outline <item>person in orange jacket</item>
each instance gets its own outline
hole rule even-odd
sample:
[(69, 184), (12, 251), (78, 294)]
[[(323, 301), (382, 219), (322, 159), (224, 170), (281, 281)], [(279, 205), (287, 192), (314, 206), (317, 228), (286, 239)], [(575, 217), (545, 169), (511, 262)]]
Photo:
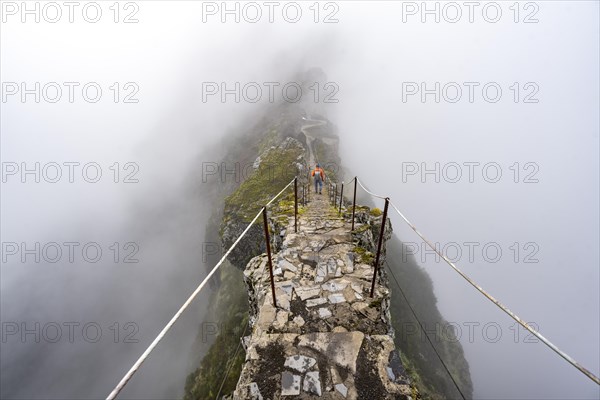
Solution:
[(315, 168), (312, 172), (312, 176), (314, 177), (315, 189), (315, 193), (321, 194), (322, 190), (323, 183), (325, 179), (325, 175), (324, 170), (320, 167), (319, 163), (317, 163)]

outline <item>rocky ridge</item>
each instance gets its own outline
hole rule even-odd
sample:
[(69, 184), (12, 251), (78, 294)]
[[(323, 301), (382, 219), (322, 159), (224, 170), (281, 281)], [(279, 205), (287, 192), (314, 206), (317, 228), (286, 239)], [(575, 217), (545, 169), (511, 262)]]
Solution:
[[(233, 399), (323, 398), (328, 399), (409, 399), (413, 392), (394, 344), (389, 314), (389, 293), (385, 273), (379, 277), (372, 299), (370, 293), (373, 270), (374, 231), (378, 235), (382, 218), (366, 212), (365, 208), (359, 208), (355, 231), (350, 231), (349, 213), (340, 215), (328, 202), (326, 192), (321, 195), (311, 193), (311, 200), (299, 220), (298, 232), (294, 233), (294, 220), (290, 218), (280, 250), (273, 254), (276, 305), (272, 298), (266, 254), (251, 258), (244, 271), (250, 302), (250, 325), (253, 333), (243, 339), (247, 357)], [(385, 240), (391, 236), (391, 226), (388, 219)]]

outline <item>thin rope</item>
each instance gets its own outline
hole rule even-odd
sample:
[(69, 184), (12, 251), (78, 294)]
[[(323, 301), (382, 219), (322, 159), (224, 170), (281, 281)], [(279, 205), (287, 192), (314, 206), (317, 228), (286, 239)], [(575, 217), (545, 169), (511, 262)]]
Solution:
[(148, 356), (162, 339), (185, 310), (191, 303), (211, 277), (223, 263), (227, 257), (262, 213), (262, 207), (250, 224), (246, 228), (211, 271), (172, 318), (150, 345), (126, 374), (107, 398), (107, 400), (115, 399), (118, 394), (121, 391)]
[(419, 325), (424, 334), (441, 363), (448, 374), (454, 385), (460, 394), (463, 399), (465, 399), (465, 397), (459, 386), (443, 360), (435, 347), (432, 342), (427, 333), (416, 314), (407, 297), (398, 282), (388, 262), (386, 260), (385, 263), (388, 267), (388, 269), (395, 281), (398, 288), (415, 319)]
[(369, 194), (373, 196), (378, 198), (383, 199), (385, 200), (387, 196), (381, 196), (374, 193), (368, 190), (356, 176), (356, 180), (363, 189), (364, 190)]
[[(546, 345), (565, 360), (597, 384), (600, 385), (600, 379), (590, 371), (560, 349), (540, 333), (525, 322), (504, 305), (488, 293), (479, 285), (463, 272), (452, 262), (445, 256), (426, 238), (419, 231), (404, 215), (390, 199), (389, 203), (419, 237), (449, 265), (462, 277), (470, 284), (514, 320), (539, 339)], [(356, 177), (356, 180), (363, 189), (372, 196), (384, 199), (387, 197), (378, 195), (370, 191)]]
[(452, 262), (445, 256), (426, 238), (418, 230), (390, 200), (390, 203), (396, 211), (419, 237), (424, 240), (427, 245), (434, 251), (464, 279), (493, 303), (518, 323), (539, 339), (551, 349), (560, 356), (597, 384), (600, 385), (600, 379), (587, 369), (551, 342), (540, 333), (525, 322), (504, 305), (487, 292), (479, 285), (463, 272)]
[(142, 364), (186, 309), (200, 292), (212, 276), (226, 259), (231, 252), (245, 235), (251, 227), (261, 215), (264, 208), (269, 205), (287, 189), (294, 181), (294, 179), (285, 187), (263, 207), (260, 210), (242, 233), (222, 257), (220, 260), (200, 284), (163, 329), (125, 375), (109, 395), (106, 400), (113, 400), (120, 392), (129, 381)]
[[(276, 195), (264, 206), (268, 206), (284, 192), (290, 185), (294, 182), (295, 178), (291, 180), (286, 187), (285, 187)], [(262, 213), (262, 209), (261, 207), (261, 211)]]
[(245, 324), (244, 330), (242, 334), (242, 338), (239, 342), (233, 357), (230, 361), (229, 366), (227, 370), (216, 397), (215, 398), (215, 399), (219, 399), (219, 395), (220, 395), (223, 388), (225, 382), (234, 363), (238, 353), (241, 346), (242, 341), (245, 336), (248, 325), (249, 322)]
[[(226, 380), (233, 365), (233, 362), (231, 362), (229, 367), (223, 380), (220, 386), (216, 399), (218, 399), (224, 385), (225, 381)], [(262, 280), (266, 271), (266, 269), (267, 263), (264, 263), (263, 266), (262, 271), (261, 271), (259, 280), (263, 281)], [(240, 340), (237, 347), (233, 357), (233, 361), (235, 361), (235, 357), (237, 357), (242, 341)], [(247, 321), (249, 322), (245, 325), (244, 330), (242, 334), (242, 339), (245, 335), (250, 321)], [(283, 191), (279, 193), (281, 194)], [(261, 211), (262, 213), (262, 208)]]

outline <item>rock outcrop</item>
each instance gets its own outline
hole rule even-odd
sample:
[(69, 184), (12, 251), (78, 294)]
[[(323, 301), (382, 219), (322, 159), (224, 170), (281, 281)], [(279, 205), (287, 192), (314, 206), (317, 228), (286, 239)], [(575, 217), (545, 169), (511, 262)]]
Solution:
[[(386, 399), (409, 398), (412, 390), (394, 344), (389, 314), (389, 292), (385, 275), (380, 275), (372, 298), (369, 293), (373, 276), (372, 253), (375, 246), (373, 231), (379, 232), (382, 218), (359, 209), (359, 218), (354, 231), (350, 231), (350, 222), (329, 205), (325, 194), (314, 194), (299, 220), (298, 233), (294, 233), (294, 220), (290, 219), (280, 251), (273, 254), (274, 281), (276, 300), (274, 305), (271, 290), (267, 256), (263, 254), (250, 260), (244, 272), (250, 299), (250, 322), (252, 334), (244, 338), (246, 359), (233, 399), (323, 398), (328, 399)], [(387, 226), (386, 238), (391, 236), (391, 225)]]
[[(258, 211), (283, 187), (291, 181), (296, 175), (305, 178), (307, 174), (307, 163), (305, 159), (306, 152), (302, 143), (294, 138), (288, 137), (278, 145), (267, 148), (253, 163), (256, 167), (252, 174), (244, 181), (234, 193), (225, 199), (224, 217), (221, 228), (222, 245), (224, 250), (228, 249), (237, 239), (247, 227)], [(263, 228), (261, 224), (254, 224), (244, 238), (232, 252), (229, 258), (230, 262), (240, 268), (244, 267), (253, 255), (265, 252)], [(271, 229), (279, 234), (287, 224), (286, 210), (280, 210), (279, 218), (271, 219)], [(277, 249), (281, 243), (280, 235), (273, 235), (273, 244)]]
[[(390, 287), (384, 267), (379, 270), (374, 297), (369, 297), (377, 240), (382, 224), (381, 210), (357, 205), (355, 230), (350, 232), (349, 212), (343, 208), (342, 216), (329, 203), (325, 186), (322, 195), (311, 194), (308, 206), (300, 208), (299, 232), (294, 234), (293, 197), (289, 191), (268, 207), (277, 301), (272, 301), (262, 220), (253, 226), (229, 257), (232, 266), (224, 267), (215, 275), (214, 291), (208, 303), (210, 311), (204, 320), (220, 329), (207, 345), (204, 341), (204, 331), (199, 332), (196, 352), (207, 351), (198, 367), (187, 377), (184, 398), (190, 400), (225, 398), (269, 399), (322, 397), (343, 399), (422, 398), (440, 399), (457, 397), (454, 381), (458, 381), (467, 398), (473, 394), (469, 368), (458, 340), (436, 342), (437, 351), (420, 335), (407, 335), (403, 328), (417, 323), (408, 303), (412, 303), (419, 317), (430, 327), (445, 321), (437, 308), (432, 283), (427, 274), (412, 258), (398, 252), (401, 243), (395, 235), (388, 245), (388, 267), (396, 286)], [(218, 231), (222, 248), (227, 249), (239, 236), (259, 210), (297, 174), (302, 187), (306, 182), (309, 169), (319, 159), (326, 168), (327, 177), (342, 181), (335, 126), (315, 111), (308, 113), (296, 105), (277, 106), (246, 135), (232, 141), (223, 162), (228, 168), (239, 163), (247, 166), (241, 182), (223, 179), (215, 184), (215, 209), (209, 231)], [(437, 358), (442, 353), (454, 377), (449, 377)], [(400, 295), (397, 279), (404, 284), (409, 300)], [(392, 236), (391, 223), (387, 220), (384, 241)]]

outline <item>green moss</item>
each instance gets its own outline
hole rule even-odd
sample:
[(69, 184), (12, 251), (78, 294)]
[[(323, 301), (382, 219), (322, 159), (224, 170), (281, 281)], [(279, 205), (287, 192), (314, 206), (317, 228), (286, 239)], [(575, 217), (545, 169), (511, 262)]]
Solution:
[(277, 216), (275, 219), (277, 223), (283, 226), (285, 226), (289, 225), (289, 218), (286, 216)]
[[(285, 149), (275, 148), (266, 153), (263, 158), (258, 169), (251, 174), (239, 187), (235, 192), (225, 199), (225, 204), (224, 215), (228, 218), (238, 218), (245, 222), (250, 222), (263, 205), (264, 205), (294, 178), (296, 172), (295, 164), (299, 156), (303, 155), (303, 150), (299, 148), (291, 148)], [(293, 213), (293, 203), (290, 211)]]
[(294, 200), (281, 200), (278, 204), (277, 212), (280, 213), (293, 216), (295, 212), (295, 204)]
[(361, 233), (366, 231), (370, 229), (369, 225), (365, 223), (355, 227), (354, 231), (351, 232), (357, 233)]
[(355, 246), (353, 250), (353, 252), (359, 256), (361, 261), (362, 262), (366, 264), (371, 264), (374, 262), (375, 256), (373, 253), (359, 246)]
[[(248, 323), (248, 309), (247, 294), (241, 271), (231, 266), (221, 268), (221, 286), (210, 300), (209, 312), (205, 320), (218, 325), (219, 332), (201, 362), (200, 367), (186, 377), (184, 400), (215, 399), (221, 387), (221, 396), (230, 393), (235, 389), (245, 358), (245, 352), (239, 344), (245, 328)], [(199, 337), (197, 341), (203, 342), (207, 339)]]
[(382, 211), (379, 208), (375, 207), (374, 208), (370, 210), (370, 214), (373, 216), (377, 217), (381, 215), (382, 215)]
[(382, 299), (380, 298), (378, 299), (376, 299), (371, 302), (370, 301), (369, 307), (375, 308), (379, 308), (381, 305), (381, 303)]
[(425, 385), (421, 377), (417, 372), (415, 367), (409, 358), (399, 349), (397, 349), (401, 359), (403, 366), (408, 374), (411, 382), (410, 386), (411, 388), (411, 394), (413, 399), (418, 399), (425, 398), (423, 399), (441, 400), (445, 398), (439, 395), (441, 394), (435, 392), (432, 388)]

